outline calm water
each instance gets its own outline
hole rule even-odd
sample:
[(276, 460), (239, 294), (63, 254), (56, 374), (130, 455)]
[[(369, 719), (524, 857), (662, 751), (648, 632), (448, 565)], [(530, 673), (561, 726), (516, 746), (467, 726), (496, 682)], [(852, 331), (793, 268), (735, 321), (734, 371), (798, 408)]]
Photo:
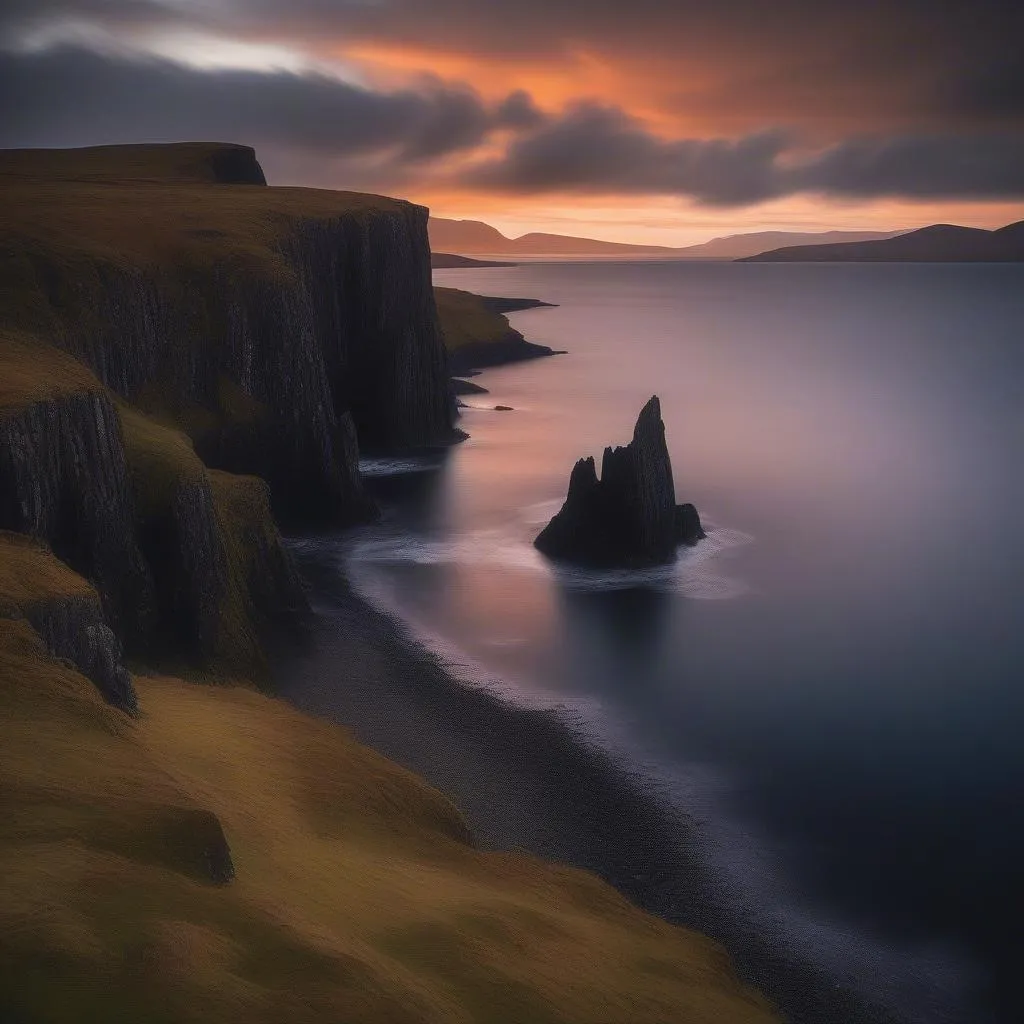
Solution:
[[(509, 699), (566, 706), (624, 762), (640, 766), (695, 815), (706, 854), (721, 871), (723, 891), (745, 907), (752, 923), (915, 1022), (985, 1020), (972, 1001), (985, 985), (1005, 983), (1020, 966), (1024, 855), (1024, 528), (1024, 266), (564, 263), (436, 273), (436, 282), (491, 294), (538, 297), (562, 305), (512, 316), (528, 338), (570, 350), (568, 355), (488, 372), (478, 379), (492, 394), (472, 397), (463, 424), (473, 437), (354, 543), (350, 567), (361, 589), (399, 612), (475, 676), (499, 681)], [(679, 500), (693, 500), (710, 526), (709, 539), (666, 571), (628, 577), (557, 573), (531, 548), (532, 539), (561, 502), (574, 459), (628, 439), (637, 413), (652, 392), (661, 396)], [(1004, 986), (996, 993), (1009, 1020), (1013, 998)]]

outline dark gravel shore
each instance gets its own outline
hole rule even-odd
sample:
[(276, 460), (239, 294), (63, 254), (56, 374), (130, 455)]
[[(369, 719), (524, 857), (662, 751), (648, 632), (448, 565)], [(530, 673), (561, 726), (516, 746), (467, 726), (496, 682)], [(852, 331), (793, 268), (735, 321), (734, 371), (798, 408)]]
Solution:
[(593, 871), (649, 912), (715, 937), (729, 949), (741, 975), (766, 993), (794, 1024), (891, 1024), (896, 1019), (871, 1008), (811, 967), (772, 947), (735, 914), (718, 905), (710, 882), (690, 844), (688, 822), (663, 803), (647, 780), (628, 775), (554, 713), (509, 705), (488, 692), (462, 685), (436, 657), (409, 637), (401, 624), (362, 601), (338, 574), (330, 543), (301, 542), (294, 550), (315, 608), (310, 635), (302, 650), (278, 658), (275, 692), (308, 713), (344, 724), (363, 742), (427, 779), (459, 805), (481, 847), (521, 850)]

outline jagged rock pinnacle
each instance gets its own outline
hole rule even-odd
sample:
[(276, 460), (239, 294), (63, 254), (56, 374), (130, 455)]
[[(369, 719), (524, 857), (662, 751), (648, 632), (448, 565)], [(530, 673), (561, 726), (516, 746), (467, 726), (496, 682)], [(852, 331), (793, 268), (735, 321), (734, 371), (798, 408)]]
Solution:
[(671, 465), (658, 396), (653, 396), (639, 413), (631, 442), (625, 446), (605, 449), (599, 481), (593, 457), (579, 460), (572, 471), (566, 503), (534, 542), (538, 549), (551, 557), (592, 566), (640, 566), (671, 562), (680, 543), (693, 544), (704, 536), (696, 510), (691, 504), (677, 506)]

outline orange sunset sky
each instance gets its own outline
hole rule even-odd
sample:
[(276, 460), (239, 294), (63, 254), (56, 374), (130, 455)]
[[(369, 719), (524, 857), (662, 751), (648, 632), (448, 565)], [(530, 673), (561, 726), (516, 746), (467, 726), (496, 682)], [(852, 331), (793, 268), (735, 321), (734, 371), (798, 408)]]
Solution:
[(993, 227), (1024, 217), (1024, 80), (1017, 46), (1024, 35), (1023, 4), (997, 2), (808, 2), (609, 0), (490, 0), (11, 0), (0, 15), (0, 89), (18, 100), (0, 128), (0, 146), (42, 146), (212, 138), (255, 144), (271, 182), (381, 191), (426, 203), (436, 216), (483, 219), (509, 234), (545, 231), (676, 246), (748, 230), (897, 229), (943, 221)]

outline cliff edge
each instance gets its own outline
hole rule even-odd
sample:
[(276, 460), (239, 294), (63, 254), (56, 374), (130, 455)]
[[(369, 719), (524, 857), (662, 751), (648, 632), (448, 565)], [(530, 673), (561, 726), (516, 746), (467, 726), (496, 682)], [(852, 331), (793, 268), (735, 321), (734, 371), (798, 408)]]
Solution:
[(0, 155), (0, 568), (0, 1019), (51, 1023), (142, 1020), (160, 1024), (313, 1024), (342, 1018), (355, 1024), (543, 1021), (586, 1024), (603, 1017), (649, 1024), (772, 1024), (769, 1004), (734, 976), (726, 953), (710, 940), (646, 915), (592, 876), (518, 855), (476, 850), (461, 815), (442, 794), (336, 729), (258, 693), (268, 632), (303, 616), (306, 600), (272, 513), (297, 521), (353, 522), (374, 513), (357, 473), (359, 448), (393, 450), (447, 442), (452, 436), (453, 406), (430, 277), (425, 210), (378, 197), (263, 187), (250, 149), (199, 145)]

